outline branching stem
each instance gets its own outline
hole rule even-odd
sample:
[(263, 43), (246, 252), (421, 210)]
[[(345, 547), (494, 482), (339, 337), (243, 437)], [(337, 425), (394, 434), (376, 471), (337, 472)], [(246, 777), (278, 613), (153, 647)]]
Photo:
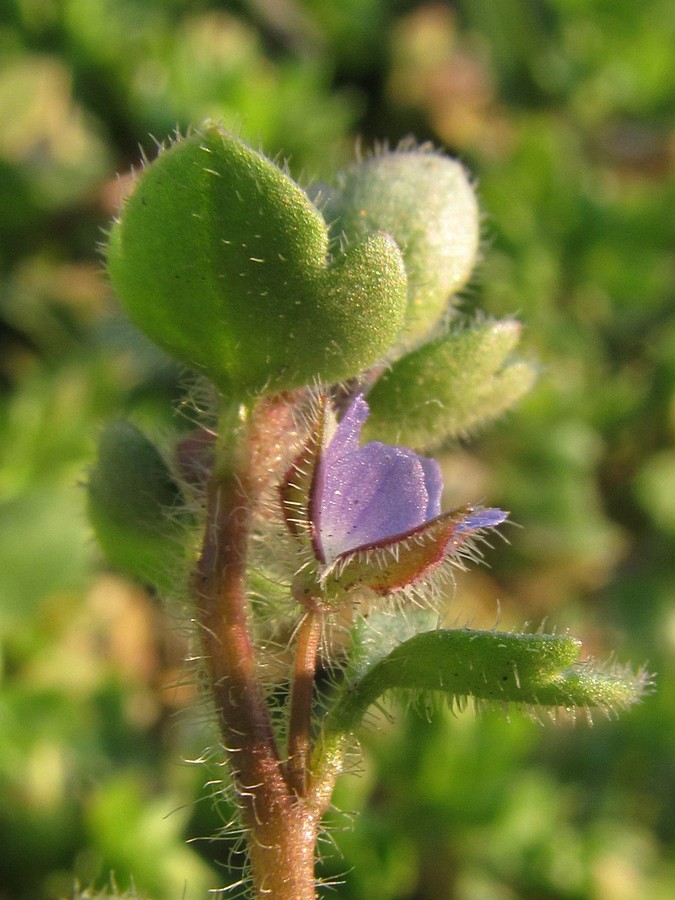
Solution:
[(293, 398), (280, 396), (263, 402), (250, 416), (229, 410), (229, 418), (222, 423), (221, 442), (207, 490), (206, 527), (201, 555), (191, 582), (203, 648), (223, 742), (226, 747), (248, 839), (255, 896), (287, 900), (315, 900), (314, 855), (318, 828), (339, 769), (330, 766), (308, 793), (312, 691), (321, 623), (308, 614), (300, 625), (294, 679), (289, 748), (292, 763), (287, 767), (281, 760), (261, 681), (252, 637), (246, 578), (248, 548), (254, 512), (271, 470), (271, 455), (277, 453), (283, 431), (287, 428)]

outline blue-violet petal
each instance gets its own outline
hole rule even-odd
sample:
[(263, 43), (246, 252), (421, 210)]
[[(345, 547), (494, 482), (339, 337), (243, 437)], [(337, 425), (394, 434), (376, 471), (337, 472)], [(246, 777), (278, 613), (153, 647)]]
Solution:
[(329, 564), (342, 554), (362, 546), (375, 544), (416, 528), (440, 514), (440, 501), (443, 484), (440, 468), (435, 460), (418, 455), (412, 449), (372, 442), (360, 447), (359, 440), (362, 427), (369, 413), (369, 407), (360, 393), (355, 398), (340, 422), (332, 439), (320, 454), (312, 490), (311, 513), (322, 561)]

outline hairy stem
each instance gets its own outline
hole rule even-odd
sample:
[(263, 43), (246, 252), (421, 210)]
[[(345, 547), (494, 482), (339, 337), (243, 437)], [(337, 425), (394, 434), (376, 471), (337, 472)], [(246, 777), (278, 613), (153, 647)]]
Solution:
[(305, 613), (298, 629), (291, 703), (288, 744), (288, 776), (290, 785), (300, 797), (306, 795), (309, 782), (309, 770), (312, 748), (311, 719), (314, 683), (316, 670), (317, 653), (321, 632), (321, 620), (318, 612), (310, 610)]
[[(248, 842), (256, 898), (273, 897), (277, 900), (312, 900), (315, 896), (314, 851), (320, 819), (329, 801), (334, 776), (309, 798), (296, 788), (306, 780), (297, 775), (290, 778), (280, 758), (262, 684), (251, 633), (246, 575), (249, 539), (254, 512), (270, 471), (270, 454), (277, 454), (281, 433), (288, 425), (291, 398), (281, 397), (262, 403), (251, 417), (232, 409), (223, 421), (216, 461), (207, 489), (207, 518), (202, 553), (191, 581), (207, 671), (216, 707), (220, 729), (237, 790)], [(296, 751), (301, 770), (307, 772), (309, 725), (311, 706), (311, 683), (309, 687), (309, 711), (306, 698), (298, 701), (298, 715), (307, 725), (297, 729), (299, 743)], [(310, 666), (312, 630), (307, 624), (302, 656)]]
[(230, 755), (238, 782), (246, 788), (268, 779), (278, 767), (279, 758), (274, 735), (261, 686), (258, 680), (255, 654), (248, 628), (248, 611), (245, 587), (246, 556), (250, 519), (246, 472), (241, 471), (216, 477), (208, 487), (207, 524), (204, 543), (195, 578), (195, 594), (203, 647), (223, 739)]

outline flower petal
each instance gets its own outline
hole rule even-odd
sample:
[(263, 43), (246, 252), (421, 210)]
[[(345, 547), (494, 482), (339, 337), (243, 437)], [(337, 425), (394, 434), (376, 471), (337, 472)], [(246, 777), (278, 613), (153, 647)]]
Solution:
[(359, 448), (360, 431), (370, 409), (360, 393), (354, 400), (339, 424), (333, 437), (319, 458), (314, 482), (310, 516), (314, 524), (321, 562), (330, 564), (339, 556), (359, 546), (378, 543), (416, 528), (439, 514), (442, 483), (440, 468), (435, 460), (420, 456), (408, 448), (391, 446), (376, 441)]

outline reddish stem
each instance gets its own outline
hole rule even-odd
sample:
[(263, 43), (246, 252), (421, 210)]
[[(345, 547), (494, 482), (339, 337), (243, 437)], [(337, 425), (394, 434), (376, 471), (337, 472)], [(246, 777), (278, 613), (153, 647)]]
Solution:
[[(202, 551), (192, 583), (205, 658), (223, 740), (230, 761), (248, 837), (254, 887), (257, 897), (273, 896), (276, 900), (315, 900), (314, 851), (320, 819), (329, 801), (329, 784), (315, 796), (302, 798), (294, 783), (305, 786), (308, 770), (312, 672), (308, 686), (301, 687), (295, 719), (307, 724), (295, 729), (299, 740), (294, 754), (299, 761), (298, 774), (289, 779), (281, 762), (261, 682), (249, 626), (249, 609), (246, 588), (247, 555), (253, 512), (268, 475), (270, 460), (264, 449), (268, 446), (277, 454), (282, 430), (287, 427), (290, 398), (280, 397), (261, 405), (251, 424), (227, 430), (235, 445), (224, 449), (208, 482), (206, 527)], [(311, 650), (313, 629), (305, 622), (301, 628), (305, 667), (312, 667), (317, 652)]]
[(309, 784), (312, 747), (311, 718), (314, 686), (318, 648), (321, 634), (321, 619), (318, 612), (310, 610), (305, 613), (298, 630), (292, 692), (288, 744), (289, 759), (288, 764), (288, 779), (291, 786), (300, 797), (306, 796)]
[(276, 783), (275, 773), (279, 767), (279, 756), (263, 693), (257, 677), (255, 655), (248, 629), (248, 610), (245, 589), (245, 573), (250, 517), (246, 476), (242, 474), (222, 477), (209, 485), (205, 539), (194, 582), (198, 619), (221, 731), (232, 760), (238, 782), (244, 790), (271, 778)]

